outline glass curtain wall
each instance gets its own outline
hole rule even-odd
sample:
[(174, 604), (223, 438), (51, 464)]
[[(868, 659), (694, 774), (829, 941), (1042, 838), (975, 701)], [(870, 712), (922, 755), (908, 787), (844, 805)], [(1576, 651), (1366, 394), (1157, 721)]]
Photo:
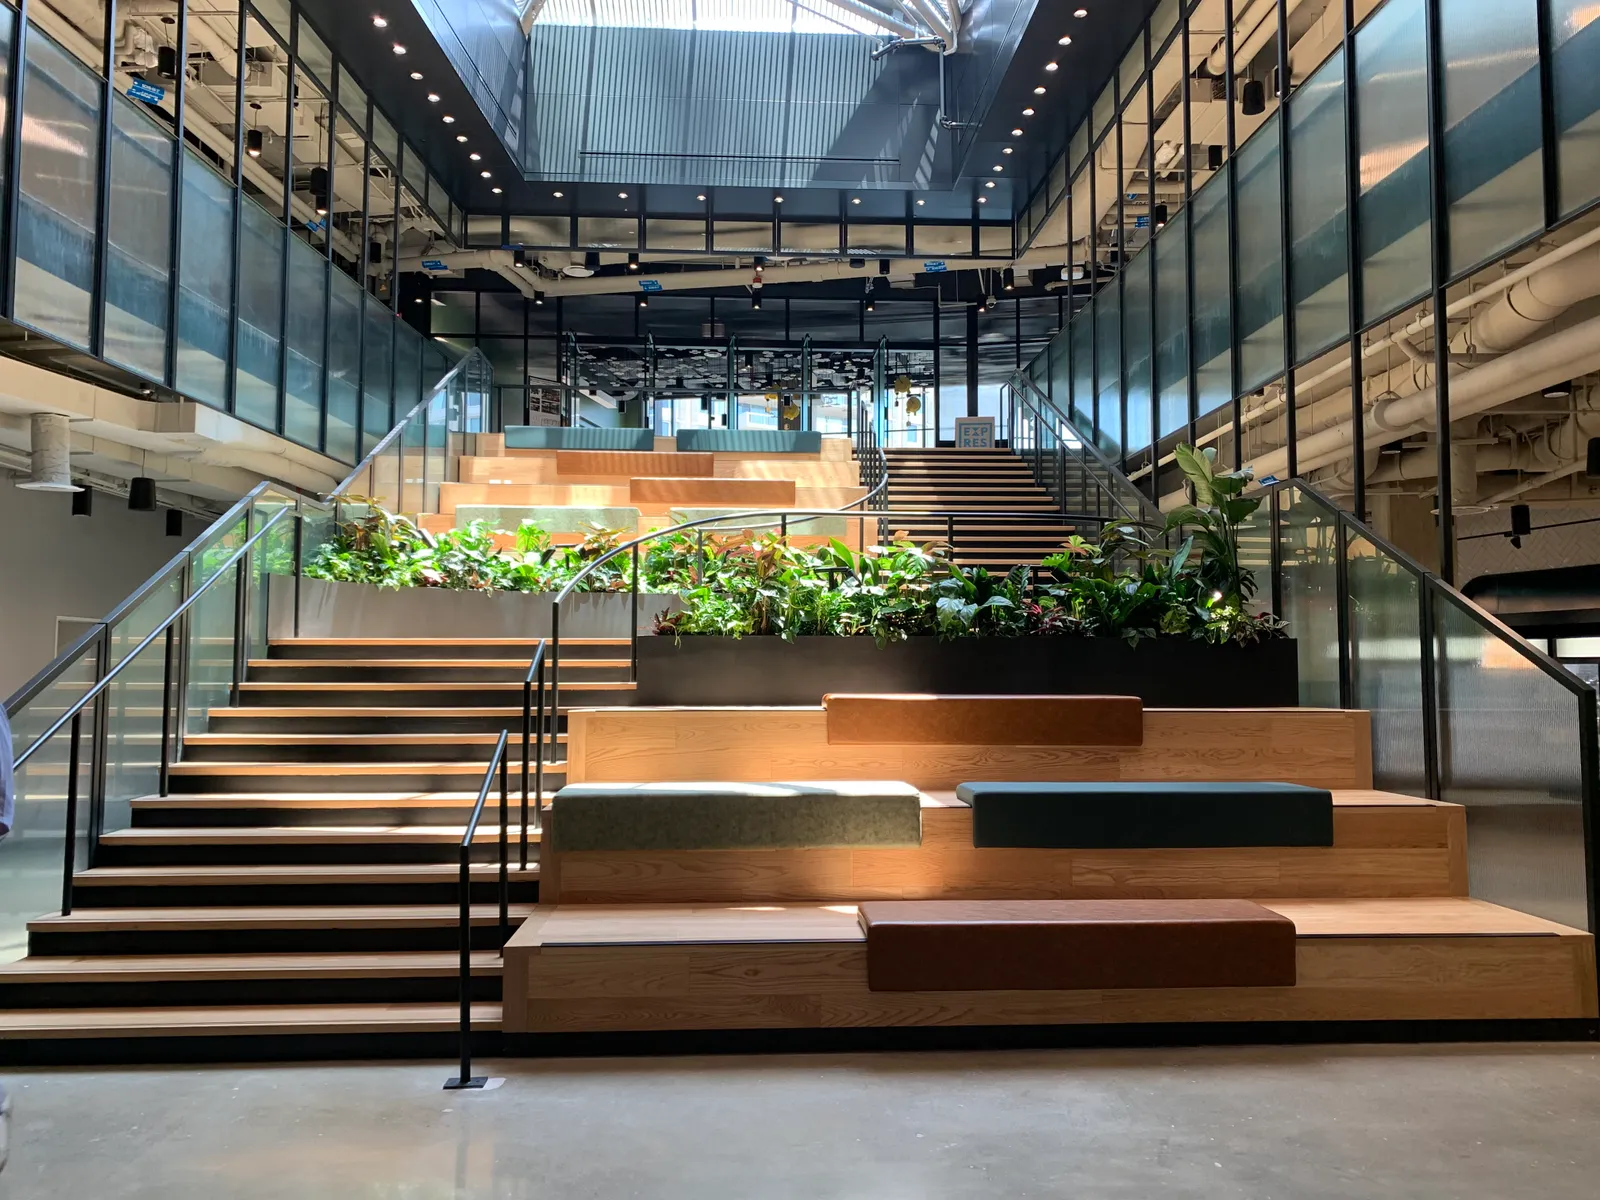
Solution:
[[(1051, 167), (1041, 171), (1015, 231), (1019, 249), (1046, 228), (1066, 228), (1065, 264), (1080, 286), (1081, 308), (1030, 369), (1155, 500), (1181, 500), (1171, 452), (1180, 440), (1216, 445), (1226, 464), (1266, 465), (1257, 473), (1282, 478), (1309, 465), (1294, 450), (1341, 418), (1326, 400), (1351, 386), (1351, 337), (1432, 304), (1432, 296), (1537, 239), (1600, 201), (1600, 92), (1592, 83), (1600, 52), (1600, 8), (1573, 0), (1315, 0), (1228, 5), (1222, 0), (1163, 0)], [(1324, 435), (1310, 467), (1351, 470), (1331, 461)], [(1424, 336), (1419, 369), (1430, 381), (1434, 354)]]
[[(0, 3), (0, 91), (9, 101), (1, 128), (0, 179), (7, 187), (10, 255), (0, 308), (17, 323), (186, 396), (352, 464), (422, 398), (425, 359), (421, 335), (398, 317), (395, 241), (403, 205), (408, 227), (427, 227), (443, 244), (465, 242), (465, 217), (292, 0), (142, 0), (138, 3), (34, 5), (23, 29), (14, 4)], [(444, 369), (445, 347), (434, 346), (425, 357), (435, 375)], [(399, 187), (403, 177), (421, 181), (413, 193)]]

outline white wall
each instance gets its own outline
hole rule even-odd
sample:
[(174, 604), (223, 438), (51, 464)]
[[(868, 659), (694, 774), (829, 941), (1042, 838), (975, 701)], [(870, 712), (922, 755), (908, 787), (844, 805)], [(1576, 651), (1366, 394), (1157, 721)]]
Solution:
[(69, 495), (30, 492), (17, 489), (8, 477), (0, 474), (0, 703), (55, 657), (56, 616), (101, 618), (178, 552), (201, 530), (197, 520), (187, 518), (185, 538), (166, 538), (164, 513), (129, 512), (125, 499), (97, 493), (91, 517), (71, 517)]

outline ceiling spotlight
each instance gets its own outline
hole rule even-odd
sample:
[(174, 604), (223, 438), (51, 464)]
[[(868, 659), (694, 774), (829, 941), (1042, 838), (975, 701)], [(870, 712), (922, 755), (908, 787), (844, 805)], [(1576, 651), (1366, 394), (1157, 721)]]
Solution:
[(444, 123), (451, 124), (455, 122), (455, 118), (451, 115), (445, 114), (442, 119)]
[(410, 73), (410, 78), (414, 81), (419, 81), (423, 79), (423, 74), (417, 70)]
[(1033, 108), (1029, 107), (1022, 110), (1022, 115), (1025, 117), (1030, 117), (1036, 114)]
[[(466, 143), (468, 139), (467, 135), (462, 134), (458, 134), (456, 139), (458, 143)], [(478, 156), (474, 153), (473, 157), (475, 161)]]
[(917, 206), (925, 206), (927, 200), (923, 199), (917, 199), (916, 202)]
[(375, 14), (372, 18), (372, 23), (374, 27), (382, 29), (387, 27), (389, 21), (384, 16)]
[(774, 196), (774, 202), (778, 204), (784, 203), (784, 196)]
[(1046, 64), (1044, 70), (1047, 72), (1056, 72), (1059, 68), (1059, 64), (1053, 61)]
[(1542, 398), (1551, 399), (1565, 399), (1571, 397), (1573, 390), (1573, 386), (1571, 381), (1549, 385), (1541, 391)]
[(492, 172), (488, 170), (480, 171), (481, 178), (488, 179), (492, 177)]
[(1005, 155), (1011, 155), (1014, 153), (1014, 149), (1010, 146), (1003, 148), (1002, 153)]
[(996, 172), (1003, 172), (1003, 165), (997, 164), (992, 168)]
[(246, 133), (246, 150), (248, 155), (253, 158), (259, 158), (262, 153), (264, 142), (263, 132), (259, 129), (249, 129)]
[(996, 182), (992, 180), (985, 182), (985, 187), (989, 189), (994, 189), (996, 186)]
[(986, 197), (981, 196), (977, 198), (977, 203), (984, 204), (988, 201)]
[(1046, 89), (1042, 86), (1038, 86), (1033, 89), (1035, 95), (1042, 95), (1046, 93)]
[(1088, 14), (1088, 9), (1081, 7), (1074, 11), (1073, 16), (1077, 18), (1085, 18)]
[(855, 205), (859, 205), (862, 203), (861, 198), (857, 197), (852, 197), (851, 203)]
[(1020, 128), (1016, 128), (1012, 130), (1011, 136), (1015, 137), (1019, 137), (1023, 136), (1023, 130)]
[(392, 47), (393, 53), (398, 56), (402, 56), (406, 54), (407, 50), (405, 46), (396, 42)]
[[(477, 152), (473, 152), (469, 154), (469, 159), (474, 162), (481, 161), (481, 155)], [(458, 141), (465, 141), (465, 138), (459, 138)]]
[(624, 191), (618, 193), (618, 198), (625, 200), (629, 198), (629, 194)]
[(427, 96), (427, 100), (431, 103), (436, 103), (440, 102), (441, 98), (440, 94), (430, 92)]
[(637, 252), (628, 254), (627, 263), (629, 271), (637, 272), (640, 268), (640, 258)]
[(1058, 39), (1058, 44), (1064, 46), (1071, 45), (1073, 38), (1069, 35), (1065, 35)]
[(503, 193), (503, 187), (496, 186), (491, 189), (493, 194), (499, 195)]
[(564, 192), (560, 191), (554, 191), (552, 194), (554, 198), (561, 199), (559, 198), (564, 198)]
[(696, 199), (700, 202), (705, 202), (708, 197), (704, 194), (697, 194)]

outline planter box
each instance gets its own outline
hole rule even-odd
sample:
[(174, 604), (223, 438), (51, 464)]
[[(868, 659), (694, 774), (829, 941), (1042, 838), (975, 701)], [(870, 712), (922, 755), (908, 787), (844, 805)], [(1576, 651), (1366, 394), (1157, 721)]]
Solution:
[(1119, 639), (1077, 638), (968, 639), (946, 642), (924, 637), (880, 647), (866, 637), (802, 637), (792, 644), (775, 637), (733, 638), (640, 636), (637, 705), (817, 705), (825, 693), (1060, 694), (1138, 695), (1148, 707), (1295, 707), (1299, 704), (1296, 643), (1289, 638), (1250, 646), (1215, 646), (1185, 639), (1147, 640), (1132, 648)]
[[(550, 635), (552, 594), (481, 593), (428, 588), (387, 589), (366, 585), (300, 578), (298, 636), (324, 638), (396, 638), (435, 637), (538, 638)], [(630, 636), (631, 598), (627, 593), (577, 593), (563, 603), (562, 637), (621, 638)], [(294, 577), (275, 576), (270, 579), (270, 637), (294, 637)], [(648, 632), (654, 614), (681, 606), (676, 596), (640, 595), (639, 616), (641, 627)]]

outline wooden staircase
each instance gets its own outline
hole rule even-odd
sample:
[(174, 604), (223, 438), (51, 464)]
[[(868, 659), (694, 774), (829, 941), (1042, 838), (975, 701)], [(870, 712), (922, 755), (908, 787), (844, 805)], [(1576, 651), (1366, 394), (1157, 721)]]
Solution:
[[(954, 533), (954, 561), (963, 566), (980, 566), (1001, 574), (1019, 564), (1033, 564), (1058, 549), (1072, 533), (1093, 533), (1059, 517), (1062, 508), (1036, 480), (1028, 464), (1008, 450), (912, 449), (886, 450), (888, 469), (887, 500), (890, 508), (974, 513), (995, 512), (992, 521), (983, 517), (913, 518), (893, 521), (895, 532), (903, 530), (915, 541), (942, 540)], [(1085, 511), (1082, 505), (1069, 505), (1071, 511)]]
[[(273, 642), (267, 658), (251, 662), (236, 707), (211, 710), (207, 730), (186, 736), (182, 760), (171, 768), (170, 794), (132, 798), (127, 826), (103, 834), (95, 864), (75, 875), (73, 910), (30, 922), (28, 958), (0, 966), (0, 1054), (59, 1039), (451, 1033), (458, 1022), (459, 844), (499, 733), (510, 728), (511, 928), (521, 924), (537, 897), (537, 832), (530, 831), (529, 867), (519, 867), (522, 694), (534, 641), (428, 639)], [(473, 847), (474, 1021), (481, 1029), (499, 1027), (498, 796), (492, 793)], [(560, 671), (562, 705), (603, 706), (632, 702), (628, 640), (563, 639)], [(546, 748), (545, 795), (564, 783), (565, 735), (558, 727)]]

